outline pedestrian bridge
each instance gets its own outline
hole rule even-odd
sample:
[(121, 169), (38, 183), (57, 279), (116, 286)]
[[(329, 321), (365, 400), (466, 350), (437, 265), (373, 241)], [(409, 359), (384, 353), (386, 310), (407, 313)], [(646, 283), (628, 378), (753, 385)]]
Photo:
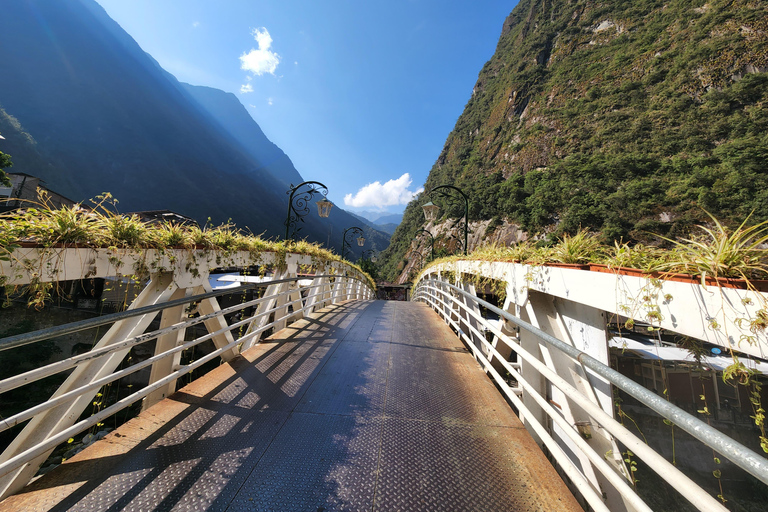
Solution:
[(379, 301), (351, 301), (329, 307), (295, 323), (160, 402), (4, 503), (1, 510), (207, 510), (580, 510), (568, 489), (471, 355), (444, 323), (423, 304)]
[[(98, 325), (112, 325), (91, 350), (0, 381), (0, 394), (61, 372), (70, 373), (50, 400), (0, 420), (0, 431), (25, 425), (0, 456), (0, 510), (581, 510), (652, 510), (632, 487), (634, 462), (638, 457), (698, 510), (726, 510), (710, 489), (704, 489), (614, 418), (613, 390), (620, 388), (763, 483), (768, 483), (767, 459), (608, 367), (607, 313), (642, 316), (627, 307), (630, 294), (674, 295), (683, 306), (664, 305), (663, 326), (726, 347), (732, 342), (704, 329), (691, 309), (725, 312), (723, 303), (747, 305), (765, 299), (757, 291), (704, 293), (701, 286), (678, 283), (654, 292), (640, 282), (607, 273), (598, 278), (577, 270), (461, 262), (434, 267), (420, 277), (412, 302), (376, 301), (365, 277), (347, 264), (318, 261), (311, 255), (258, 254), (258, 265), (273, 269), (271, 278), (241, 278), (243, 290), (253, 285), (262, 291), (222, 309), (217, 298), (234, 292), (211, 290), (207, 273), (214, 267), (251, 268), (254, 254), (209, 254), (193, 251), (118, 254), (93, 249), (19, 250), (1, 267), (8, 284), (26, 285), (116, 275), (118, 268), (148, 268), (149, 282), (127, 311), (0, 340), (0, 353)], [(152, 368), (147, 383), (97, 410), (88, 409), (104, 386), (146, 368)], [(143, 412), (96, 442), (92, 435), (107, 418), (139, 402)], [(70, 441), (88, 446), (51, 471), (35, 476), (55, 448)], [(506, 286), (504, 305), (499, 307), (477, 298), (479, 284), (486, 287)], [(181, 388), (178, 379), (217, 357), (223, 364)], [(153, 342), (155, 355), (137, 363), (125, 363), (131, 348)], [(181, 353), (209, 339), (216, 350), (182, 364)], [(724, 313), (717, 317), (733, 337), (742, 322)], [(202, 323), (208, 333), (190, 340), (185, 332)], [(759, 356), (766, 344), (760, 339), (749, 349)]]

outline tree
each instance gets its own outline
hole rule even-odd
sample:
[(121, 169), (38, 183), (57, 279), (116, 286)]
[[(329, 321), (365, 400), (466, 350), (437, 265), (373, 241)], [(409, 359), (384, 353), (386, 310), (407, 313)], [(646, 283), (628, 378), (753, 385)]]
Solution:
[(368, 273), (376, 282), (378, 279), (378, 270), (375, 264), (369, 259), (362, 259), (362, 258), (357, 261), (357, 265), (365, 272)]

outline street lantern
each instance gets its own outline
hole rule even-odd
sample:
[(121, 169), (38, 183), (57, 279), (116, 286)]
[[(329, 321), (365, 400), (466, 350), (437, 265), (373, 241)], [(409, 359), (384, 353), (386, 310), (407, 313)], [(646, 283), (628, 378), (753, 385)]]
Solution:
[(358, 235), (357, 240), (358, 245), (362, 247), (365, 243), (364, 232), (362, 228), (354, 226), (344, 230), (342, 237), (342, 245), (341, 256), (343, 260), (345, 254), (346, 248), (349, 247), (351, 252), (352, 242), (354, 235)]
[[(432, 189), (427, 195), (431, 195), (436, 192), (443, 197), (450, 197), (450, 192), (454, 192), (460, 195), (464, 205), (464, 254), (467, 255), (468, 251), (468, 224), (469, 202), (468, 198), (462, 190), (452, 185), (441, 185)], [(436, 220), (437, 212), (439, 208), (431, 203), (424, 204), (423, 208), (427, 221), (431, 221)]]
[(328, 218), (332, 207), (333, 203), (324, 197), (324, 198), (316, 202), (319, 217), (324, 218)]
[(422, 206), (424, 212), (425, 218), (428, 222), (437, 220), (437, 214), (440, 209), (440, 207), (434, 204), (430, 201)]
[(375, 255), (372, 255), (370, 259), (371, 262), (376, 263), (377, 261), (377, 259)]
[(297, 224), (304, 221), (303, 217), (309, 214), (311, 201), (315, 194), (322, 194), (324, 198), (316, 202), (319, 216), (326, 219), (329, 215), (332, 203), (326, 199), (328, 192), (327, 187), (322, 183), (315, 181), (305, 181), (296, 186), (291, 185), (289, 189), (286, 193), (289, 194), (288, 209), (285, 223), (286, 229), (285, 236), (285, 240), (293, 239), (297, 233), (301, 229)]

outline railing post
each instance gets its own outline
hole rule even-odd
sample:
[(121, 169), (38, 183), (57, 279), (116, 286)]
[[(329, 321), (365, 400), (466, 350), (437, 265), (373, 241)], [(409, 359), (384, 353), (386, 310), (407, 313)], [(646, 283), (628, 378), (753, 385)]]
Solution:
[(341, 274), (337, 274), (335, 278), (332, 297), (332, 303), (335, 304), (343, 300), (344, 290), (344, 276)]
[(299, 320), (304, 317), (303, 305), (304, 306), (299, 285), (298, 280), (297, 280), (290, 283), (288, 283), (289, 287), (294, 289), (293, 293), (290, 294), (289, 299), (295, 313), (286, 321), (289, 324)]
[[(283, 283), (278, 284), (272, 284), (266, 287), (263, 297), (269, 297), (268, 299), (260, 303), (257, 307), (252, 320), (248, 325), (247, 334), (260, 329), (267, 325), (270, 321), (271, 314), (264, 313), (273, 309), (277, 302), (276, 295), (283, 290)], [(260, 332), (242, 344), (241, 351), (245, 350), (252, 347), (258, 343), (264, 332)], [(287, 277), (287, 272), (275, 275), (275, 280), (283, 279)]]
[(334, 286), (332, 282), (331, 284), (330, 278), (325, 278), (323, 287), (321, 289), (322, 292), (320, 296), (319, 300), (321, 307), (325, 307), (332, 302)]
[(323, 277), (316, 278), (312, 281), (312, 287), (309, 292), (309, 295), (306, 300), (307, 314), (313, 313), (317, 304), (321, 304), (326, 291), (326, 286), (329, 278)]
[[(534, 422), (544, 425), (548, 424), (546, 414), (534, 399), (526, 393), (523, 393), (523, 403), (528, 410), (531, 418), (521, 415), (521, 420), (529, 432), (539, 445), (543, 445), (543, 441), (527, 423)], [(541, 329), (539, 317), (546, 310), (545, 297), (533, 292), (529, 292), (527, 302), (521, 312), (521, 319)], [(520, 372), (523, 379), (529, 383), (534, 388), (534, 392), (545, 397), (549, 396), (548, 384), (545, 378), (527, 363), (523, 360)], [(542, 342), (538, 337), (526, 331), (521, 330), (519, 338), (521, 347), (541, 359)]]
[[(593, 308), (548, 296), (538, 292), (530, 291), (525, 309), (530, 323), (545, 332), (574, 346), (580, 350), (585, 350), (605, 364), (609, 364), (604, 315)], [(523, 362), (521, 366), (522, 377), (541, 386), (536, 392), (549, 397), (567, 421), (580, 429), (587, 442), (599, 453), (610, 453), (609, 461), (624, 475), (628, 475), (620, 454), (620, 450), (611, 436), (606, 432), (562, 391), (545, 383), (541, 387), (542, 376)], [(587, 374), (582, 366), (559, 351), (552, 351), (539, 339), (524, 331), (520, 335), (522, 347), (534, 354), (539, 354), (542, 361), (572, 385), (588, 396), (606, 412), (612, 415), (613, 409), (610, 385), (597, 376)], [(575, 447), (558, 426), (549, 428), (554, 437), (569, 448), (575, 463), (581, 467), (584, 474), (596, 489), (602, 489), (606, 497), (606, 503), (611, 510), (631, 510), (622, 497), (602, 475), (596, 472), (585, 454)], [(524, 394), (524, 402), (536, 416), (535, 421), (545, 424), (542, 409)]]
[[(98, 391), (93, 391), (39, 414), (31, 420), (0, 456), (0, 462), (6, 461), (73, 425), (94, 399)], [(56, 397), (113, 373), (131, 349), (125, 349), (92, 360), (77, 367), (52, 396)], [(148, 284), (134, 301), (128, 309), (133, 309), (167, 301), (176, 289), (172, 273), (158, 273), (152, 275)], [(138, 317), (116, 322), (97, 343), (94, 348), (99, 348), (143, 333), (149, 325), (157, 313), (152, 313)], [(51, 449), (24, 466), (0, 478), (0, 500), (18, 491), (28, 483), (53, 450)]]
[[(514, 286), (508, 283), (506, 285), (506, 297), (502, 309), (518, 317), (517, 306), (512, 299), (514, 295)], [(491, 343), (492, 345), (506, 361), (509, 361), (513, 351), (511, 347), (499, 339), (495, 334)], [(502, 318), (500, 328), (501, 332), (509, 338), (515, 340), (519, 343), (519, 335), (517, 327), (511, 322)], [(495, 355), (491, 355), (490, 361), (493, 367), (502, 374), (506, 371)]]
[[(181, 358), (181, 351), (155, 362), (152, 366), (148, 385), (151, 385), (167, 376), (179, 367)], [(156, 341), (155, 352), (156, 356), (174, 348), (183, 343), (185, 337), (186, 329), (180, 330), (159, 336)], [(186, 317), (186, 312), (187, 305), (179, 305), (162, 311), (160, 327), (162, 329), (183, 321)], [(145, 410), (173, 393), (175, 389), (176, 381), (173, 381), (149, 394), (143, 401), (141, 410)], [(193, 289), (184, 289), (178, 288), (168, 300), (172, 301), (192, 295)]]
[(345, 277), (344, 278), (346, 282), (345, 289), (345, 300), (351, 300), (353, 297), (354, 287), (355, 281), (352, 279), (345, 273)]
[[(480, 326), (475, 318), (470, 315), (469, 310), (481, 316), (480, 310), (476, 302), (469, 300), (465, 295), (458, 298), (467, 308), (459, 311), (460, 325), (464, 325), (463, 331), (471, 339), (473, 344), (487, 357), (489, 356), (488, 351), (483, 344), (474, 333), (473, 329), (477, 331), (481, 331)], [(473, 296), (476, 296), (476, 290), (474, 285), (470, 283), (461, 283), (462, 289)]]
[[(279, 308), (274, 313), (276, 319), (283, 318), (283, 319), (275, 323), (274, 330), (276, 332), (285, 328), (288, 324), (288, 305), (290, 301), (290, 295), (283, 295), (283, 292), (287, 292), (291, 288), (291, 283), (284, 283), (280, 289), (280, 296), (278, 297), (276, 306)], [(294, 261), (286, 261), (287, 269), (284, 275), (284, 278), (296, 278), (298, 271), (298, 264)]]
[[(198, 306), (199, 315), (208, 315), (221, 311), (218, 301), (215, 297), (201, 300)], [(226, 328), (228, 325), (223, 315), (218, 315), (203, 322), (209, 334)], [(235, 341), (231, 331), (228, 330), (213, 337), (212, 340), (217, 349), (224, 347)], [(222, 361), (229, 361), (239, 355), (239, 351), (237, 347), (234, 347), (221, 354)], [(206, 280), (203, 285), (197, 289), (199, 293), (212, 291), (210, 283)]]

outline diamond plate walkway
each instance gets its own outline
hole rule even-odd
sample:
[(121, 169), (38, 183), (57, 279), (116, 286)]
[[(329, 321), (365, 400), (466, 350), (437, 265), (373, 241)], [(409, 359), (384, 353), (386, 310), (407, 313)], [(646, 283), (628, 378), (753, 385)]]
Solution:
[(284, 329), (231, 364), (225, 364), (140, 415), (0, 505), (2, 511), (32, 510), (77, 511), (223, 510), (234, 511), (430, 510), (463, 511), (581, 510), (567, 488), (467, 350), (437, 315), (421, 303), (369, 301), (338, 304)]

